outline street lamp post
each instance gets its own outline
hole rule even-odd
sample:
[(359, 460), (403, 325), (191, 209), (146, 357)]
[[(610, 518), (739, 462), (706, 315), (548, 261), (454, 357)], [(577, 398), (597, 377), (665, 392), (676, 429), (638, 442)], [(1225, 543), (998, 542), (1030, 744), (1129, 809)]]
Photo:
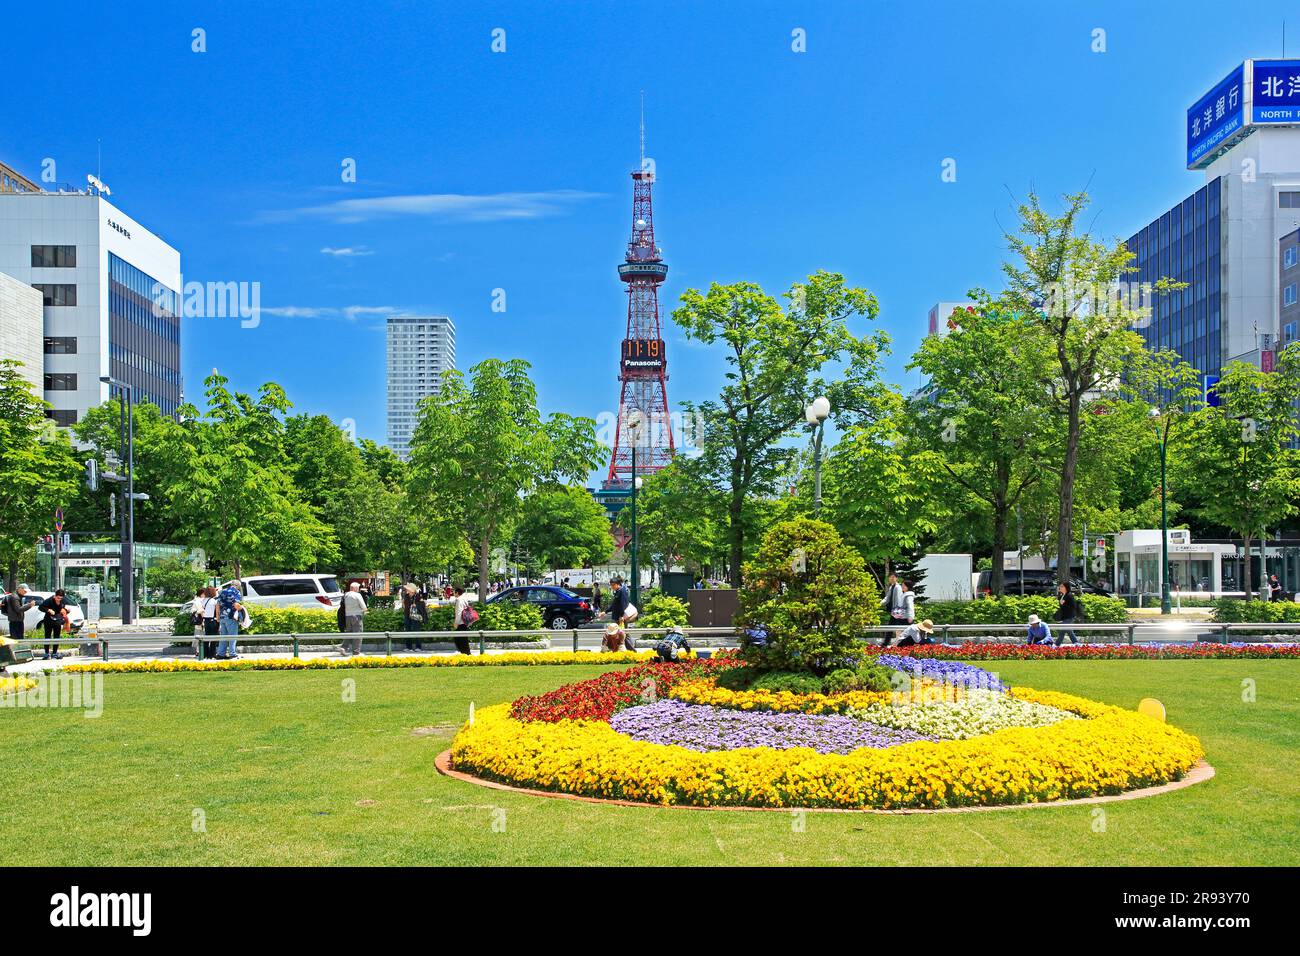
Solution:
[(821, 504), (821, 452), (824, 429), (824, 423), (830, 412), (830, 402), (825, 396), (818, 396), (805, 408), (805, 418), (814, 431), (814, 513), (819, 515)]
[(1168, 615), (1172, 613), (1168, 543), (1167, 488), (1166, 484), (1167, 446), (1171, 417), (1157, 408), (1151, 408), (1151, 414), (1153, 418), (1161, 419), (1157, 428), (1160, 462), (1161, 532), (1161, 615)]
[(118, 389), (121, 394), (121, 409), (120, 430), (121, 452), (126, 470), (125, 476), (103, 476), (124, 484), (122, 508), (123, 522), (121, 532), (119, 571), (121, 602), (121, 618), (123, 625), (130, 625), (134, 619), (134, 504), (137, 499), (148, 497), (144, 495), (137, 496), (134, 489), (133, 425), (134, 387), (109, 376), (101, 376), (100, 381)]

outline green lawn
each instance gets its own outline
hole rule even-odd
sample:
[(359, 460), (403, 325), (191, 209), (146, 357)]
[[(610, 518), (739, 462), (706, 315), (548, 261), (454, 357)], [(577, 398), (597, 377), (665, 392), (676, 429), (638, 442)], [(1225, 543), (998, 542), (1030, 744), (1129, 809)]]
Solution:
[[(475, 701), (480, 706), (592, 676), (602, 669), (594, 666), (104, 676), (104, 716), (87, 720), (79, 711), (0, 709), (3, 755), (0, 767), (0, 864), (450, 864), (454, 865), (613, 864), (1000, 864), (1295, 865), (1300, 863), (1300, 661), (1237, 661), (1061, 661), (1004, 663), (999, 673), (1019, 684), (1062, 690), (1133, 708), (1144, 695), (1162, 699), (1172, 723), (1200, 736), (1219, 775), (1213, 780), (1170, 795), (1105, 805), (1104, 833), (1091, 806), (911, 816), (809, 812), (802, 833), (790, 813), (610, 807), (503, 793), (443, 778), (432, 766)], [(1242, 702), (1244, 679), (1255, 681), (1257, 702)], [(355, 679), (355, 703), (343, 703), (344, 682)], [(207, 832), (192, 826), (201, 811)]]

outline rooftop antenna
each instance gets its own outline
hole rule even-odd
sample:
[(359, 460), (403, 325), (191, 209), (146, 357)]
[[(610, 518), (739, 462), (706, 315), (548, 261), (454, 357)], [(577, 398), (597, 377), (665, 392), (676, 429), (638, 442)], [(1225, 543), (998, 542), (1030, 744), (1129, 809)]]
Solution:
[(97, 138), (97, 179), (102, 180), (102, 138)]
[(644, 110), (644, 89), (641, 93), (640, 137), (640, 171), (645, 172), (645, 133)]

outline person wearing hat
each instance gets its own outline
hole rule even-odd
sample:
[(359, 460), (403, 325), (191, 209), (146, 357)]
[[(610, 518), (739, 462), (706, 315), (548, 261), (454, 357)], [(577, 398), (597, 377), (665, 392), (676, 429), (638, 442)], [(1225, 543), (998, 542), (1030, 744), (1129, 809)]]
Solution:
[(666, 661), (674, 661), (679, 650), (690, 651), (683, 628), (675, 624), (667, 632), (664, 637), (656, 646), (655, 650), (660, 659)]
[[(611, 580), (611, 602), (609, 610), (609, 618), (611, 622), (617, 622), (622, 630), (627, 623), (625, 619), (631, 603), (630, 589), (624, 584), (621, 575), (615, 575)], [(630, 651), (636, 650), (636, 646), (632, 637), (625, 632), (624, 643), (626, 649)]]
[(918, 644), (930, 644), (934, 643), (931, 636), (934, 630), (933, 622), (928, 618), (919, 622), (913, 623), (904, 629), (897, 646), (901, 648)]
[(1053, 640), (1049, 625), (1036, 614), (1030, 614), (1028, 618), (1026, 639), (1028, 644), (1052, 644)]
[(622, 650), (626, 639), (626, 631), (616, 622), (611, 621), (605, 627), (602, 639), (602, 652), (618, 652)]

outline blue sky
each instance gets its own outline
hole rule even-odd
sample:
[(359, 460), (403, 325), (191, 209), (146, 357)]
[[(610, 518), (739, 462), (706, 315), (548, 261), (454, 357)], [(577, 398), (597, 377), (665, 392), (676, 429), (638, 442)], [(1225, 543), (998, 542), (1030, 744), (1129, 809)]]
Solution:
[[(627, 300), (615, 270), (630, 231), (630, 171), (637, 163), (638, 93), (646, 91), (647, 153), (656, 161), (655, 228), (671, 272), (660, 296), (665, 320), (684, 288), (752, 279), (774, 294), (818, 267), (840, 272), (879, 295), (882, 325), (895, 340), (891, 379), (916, 385), (901, 369), (923, 335), (928, 306), (998, 282), (1002, 226), (1012, 222), (1011, 193), (1057, 194), (1091, 184), (1098, 232), (1124, 238), (1202, 183), (1184, 167), (1184, 110), (1244, 57), (1278, 55), (1289, 8), (1293, 55), (1300, 50), (1300, 19), (1292, 2), (1259, 2), (1231, 10), (1209, 3), (659, 2), (207, 4), (48, 4), (31, 30), (10, 18), (0, 44), (9, 92), (0, 129), (0, 158), (35, 178), (45, 157), (56, 159), (60, 180), (84, 183), (102, 139), (102, 175), (123, 210), (181, 250), (186, 280), (261, 282), (262, 324), (251, 330), (230, 319), (187, 319), (182, 338), (187, 397), (200, 399), (202, 377), (215, 366), (243, 389), (278, 380), (300, 410), (356, 420), (360, 435), (384, 440), (384, 312), (448, 313), (457, 325), (461, 368), (492, 354), (532, 361), (544, 409), (594, 416), (617, 405), (617, 351)], [(670, 401), (711, 397), (721, 381), (722, 357), (669, 331)], [(357, 183), (341, 182), (342, 161), (356, 160)], [(206, 30), (206, 53), (191, 51), (193, 28)], [(941, 181), (943, 159), (956, 159), (956, 182)], [(493, 29), (505, 29), (506, 52), (491, 52)], [(806, 31), (806, 53), (791, 51), (794, 29)], [(506, 312), (491, 311), (495, 288), (506, 290)], [(1106, 53), (1091, 51), (1096, 28), (1105, 30)]]

